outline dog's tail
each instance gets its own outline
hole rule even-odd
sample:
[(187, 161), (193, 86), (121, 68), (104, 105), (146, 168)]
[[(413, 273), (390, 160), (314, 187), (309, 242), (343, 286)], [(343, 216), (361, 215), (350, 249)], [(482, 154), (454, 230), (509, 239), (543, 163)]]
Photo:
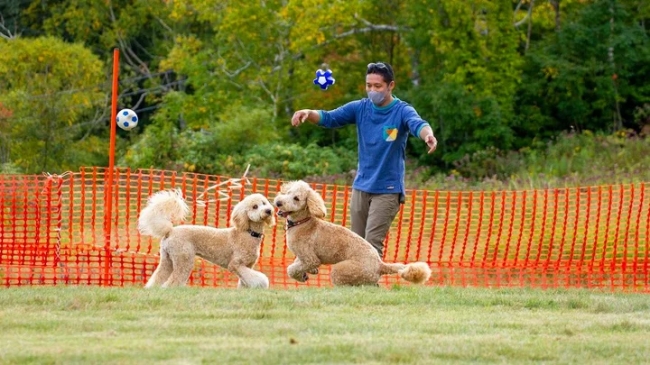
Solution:
[(410, 282), (417, 284), (423, 284), (431, 277), (431, 268), (424, 262), (415, 262), (407, 264), (395, 263), (382, 263), (380, 274), (382, 275), (398, 273), (400, 277)]
[(189, 212), (189, 208), (184, 199), (180, 189), (174, 190), (166, 190), (158, 192), (149, 197), (147, 205), (140, 213), (138, 221), (138, 229), (141, 234), (161, 238), (166, 237), (171, 231), (175, 224), (182, 223)]

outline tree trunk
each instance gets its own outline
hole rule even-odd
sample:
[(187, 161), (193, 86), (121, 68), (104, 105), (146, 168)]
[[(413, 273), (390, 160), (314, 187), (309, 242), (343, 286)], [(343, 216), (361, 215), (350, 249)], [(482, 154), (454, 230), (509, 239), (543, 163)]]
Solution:
[(418, 49), (414, 49), (411, 53), (411, 81), (413, 86), (417, 88), (420, 84), (419, 61), (420, 56), (420, 52)]
[(532, 21), (534, 2), (536, 0), (531, 0), (528, 12), (529, 13), (528, 20), (528, 26), (526, 44), (524, 53), (528, 51), (530, 43), (530, 41), (532, 30)]
[(614, 112), (614, 130), (616, 131), (622, 129), (622, 115), (621, 117), (619, 98), (617, 83), (617, 76), (615, 60), (614, 49), (612, 45), (612, 39), (614, 35), (614, 2), (617, 0), (611, 0), (610, 5), (610, 32), (609, 39), (608, 56), (608, 60), (610, 64), (611, 70), (611, 78), (614, 94), (615, 111)]
[(561, 23), (560, 16), (560, 0), (550, 0), (550, 3), (554, 10), (555, 14), (555, 28), (557, 32), (558, 30), (559, 32)]

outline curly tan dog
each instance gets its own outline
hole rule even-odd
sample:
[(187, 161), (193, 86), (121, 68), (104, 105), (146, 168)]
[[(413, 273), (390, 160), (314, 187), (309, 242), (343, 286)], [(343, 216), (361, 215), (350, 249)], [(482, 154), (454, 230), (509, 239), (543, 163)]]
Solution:
[(278, 215), (287, 218), (286, 238), (288, 247), (296, 256), (295, 260), (287, 269), (288, 275), (298, 281), (303, 282), (308, 279), (308, 273), (317, 274), (319, 265), (333, 265), (331, 269), (331, 280), (334, 285), (377, 285), (381, 275), (397, 273), (404, 279), (410, 282), (421, 284), (427, 281), (431, 274), (431, 270), (425, 262), (418, 262), (407, 264), (396, 263), (392, 264), (383, 262), (372, 245), (355, 233), (345, 227), (325, 221), (326, 209), (323, 198), (304, 181), (293, 181), (284, 184), (274, 201), (275, 206), (279, 208)]
[(252, 269), (258, 259), (265, 224), (271, 226), (275, 224), (273, 206), (262, 194), (253, 194), (246, 197), (234, 207), (230, 222), (231, 228), (217, 228), (195, 225), (173, 225), (183, 222), (189, 210), (180, 190), (164, 190), (151, 196), (146, 207), (141, 211), (138, 222), (138, 228), (141, 234), (161, 238), (160, 247), (160, 263), (144, 288), (160, 285), (164, 287), (185, 285), (193, 269), (195, 255), (229, 270), (239, 277), (238, 287), (252, 287), (269, 288), (269, 281), (265, 274)]

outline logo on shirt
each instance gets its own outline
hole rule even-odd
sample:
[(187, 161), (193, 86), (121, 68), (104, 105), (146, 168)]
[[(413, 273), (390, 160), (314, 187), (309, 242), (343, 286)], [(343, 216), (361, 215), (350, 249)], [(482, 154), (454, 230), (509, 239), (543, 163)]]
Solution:
[(391, 142), (396, 140), (398, 133), (398, 129), (394, 127), (390, 126), (384, 126), (383, 129), (383, 139), (388, 142)]

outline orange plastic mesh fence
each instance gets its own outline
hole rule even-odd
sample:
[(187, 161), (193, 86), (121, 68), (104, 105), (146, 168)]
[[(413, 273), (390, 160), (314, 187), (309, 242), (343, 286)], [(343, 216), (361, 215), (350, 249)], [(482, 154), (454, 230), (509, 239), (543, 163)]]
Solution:
[[(429, 285), (445, 285), (499, 287), (579, 287), (644, 292), (649, 292), (650, 200), (646, 183), (542, 190), (485, 192), (408, 190), (406, 200), (385, 241), (384, 260), (388, 262), (426, 261), (434, 269)], [(112, 217), (105, 221), (104, 214), (106, 205), (104, 168), (83, 168), (78, 172), (60, 176), (0, 175), (0, 282), (5, 286), (28, 285), (103, 285), (110, 286), (143, 285), (156, 267), (158, 260), (158, 242), (137, 232), (137, 216), (150, 194), (170, 188), (181, 188), (191, 205), (191, 218), (188, 223), (226, 228), (232, 207), (246, 195), (258, 191), (273, 200), (282, 181), (252, 178), (241, 188), (228, 189), (229, 182), (219, 188), (229, 192), (229, 199), (223, 201), (214, 185), (229, 181), (226, 177), (168, 171), (116, 169), (113, 178)], [(284, 242), (284, 220), (280, 218), (277, 226), (266, 231), (257, 268), (268, 276), (272, 287), (330, 286), (328, 267), (324, 267), (306, 283), (299, 283), (286, 276), (286, 268), (294, 258)], [(345, 185), (311, 184), (325, 199), (330, 221), (349, 227), (350, 218), (348, 210), (351, 188)], [(237, 278), (226, 270), (197, 258), (189, 285), (203, 286), (236, 287)], [(381, 285), (409, 285), (394, 275), (382, 277)], [(200, 198), (209, 202), (203, 206), (195, 202)]]

